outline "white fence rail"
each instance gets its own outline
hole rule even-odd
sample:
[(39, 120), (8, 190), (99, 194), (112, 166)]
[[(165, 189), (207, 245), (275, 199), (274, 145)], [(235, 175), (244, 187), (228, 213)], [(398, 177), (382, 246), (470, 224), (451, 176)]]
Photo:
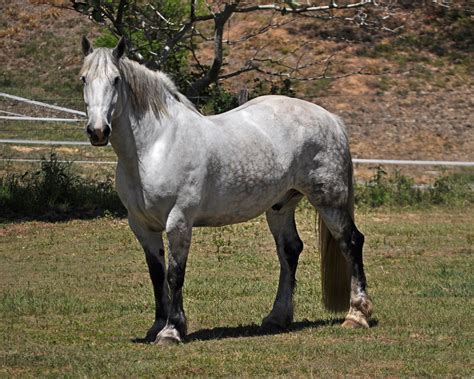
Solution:
[[(422, 161), (412, 160), (414, 161), (406, 160), (394, 160), (360, 159), (354, 158), (353, 161), (354, 164), (365, 164), (388, 165), (397, 165), (434, 166), (468, 167), (474, 167), (474, 162), (450, 161)], [(116, 161), (83, 160), (62, 160), (58, 161), (63, 163), (70, 162), (80, 164), (116, 164)], [(1, 158), (0, 161), (8, 162), (29, 163), (38, 163), (44, 161), (40, 159), (16, 158)]]
[(41, 102), (28, 99), (17, 96), (10, 95), (2, 92), (0, 92), (0, 96), (6, 98), (13, 100), (43, 107), (56, 110), (59, 111), (78, 115), (82, 117), (86, 117), (86, 113), (84, 112), (71, 109), (54, 105)]
[(84, 141), (64, 141), (42, 140), (35, 140), (15, 139), (0, 139), (0, 143), (8, 144), (21, 145), (61, 145), (84, 146), (90, 146), (92, 145), (88, 142)]
[(352, 163), (359, 164), (367, 164), (390, 165), (407, 165), (430, 166), (451, 166), (470, 167), (474, 167), (474, 162), (464, 161), (448, 161), (412, 160), (398, 160), (376, 159), (362, 159), (354, 158)]
[[(450, 161), (428, 160), (400, 160), (378, 159), (367, 159), (353, 158), (353, 163), (356, 164), (379, 165), (407, 165), (430, 166), (446, 166), (469, 167), (474, 167), (474, 162), (464, 161)], [(83, 146), (90, 146), (90, 142), (80, 141), (63, 141), (41, 140), (8, 139), (0, 139), (0, 143), (19, 145), (35, 145), (58, 146), (62, 145)], [(37, 159), (9, 158), (5, 158), (1, 161), (22, 162), (41, 162), (41, 160)], [(88, 161), (78, 160), (74, 163), (103, 163), (106, 161)], [(115, 162), (107, 162), (110, 163), (117, 163)]]
[[(117, 164), (117, 161), (94, 160), (76, 160), (72, 159), (70, 160), (59, 160), (56, 162), (65, 163), (90, 164), (94, 164), (95, 165), (100, 164), (113, 165)], [(44, 160), (40, 159), (17, 158), (2, 158), (0, 161), (16, 163), (37, 163), (44, 162)]]
[(4, 120), (23, 121), (32, 121), (53, 122), (84, 122), (84, 119), (70, 119), (66, 118), (42, 117), (17, 116), (0, 116), (0, 120)]

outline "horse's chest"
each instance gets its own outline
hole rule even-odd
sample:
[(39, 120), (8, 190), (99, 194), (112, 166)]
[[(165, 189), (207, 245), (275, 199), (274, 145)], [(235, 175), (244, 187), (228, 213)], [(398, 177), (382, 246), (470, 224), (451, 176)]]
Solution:
[(153, 229), (164, 229), (169, 208), (168, 204), (171, 202), (169, 194), (164, 189), (160, 191), (160, 185), (158, 181), (152, 183), (146, 180), (139, 180), (122, 175), (117, 175), (117, 191), (122, 201), (130, 214), (136, 219), (140, 220), (142, 224), (145, 224)]

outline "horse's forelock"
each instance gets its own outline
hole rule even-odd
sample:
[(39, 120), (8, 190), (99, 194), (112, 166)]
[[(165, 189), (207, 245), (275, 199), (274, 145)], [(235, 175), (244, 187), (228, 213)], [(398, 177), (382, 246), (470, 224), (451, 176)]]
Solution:
[(112, 54), (112, 49), (100, 48), (95, 50), (89, 55), (85, 57), (83, 65), (81, 71), (81, 76), (87, 76), (91, 80), (103, 76), (108, 76), (114, 72), (114, 71), (118, 72), (115, 60)]

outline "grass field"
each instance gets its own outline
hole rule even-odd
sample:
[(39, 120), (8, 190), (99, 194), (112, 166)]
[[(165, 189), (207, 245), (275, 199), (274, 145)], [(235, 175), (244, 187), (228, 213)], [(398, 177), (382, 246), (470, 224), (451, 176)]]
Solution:
[(86, 123), (79, 122), (72, 124), (37, 122), (14, 121), (2, 120), (0, 126), (0, 132), (1, 138), (10, 139), (44, 140), (58, 140), (81, 141), (87, 141), (84, 130), (84, 124)]
[(298, 211), (299, 232), (305, 243), (297, 277), (295, 322), (288, 333), (265, 335), (259, 333), (258, 325), (271, 307), (277, 284), (278, 265), (272, 239), (262, 217), (244, 224), (217, 229), (196, 229), (189, 261), (185, 287), (185, 306), (189, 322), (189, 335), (185, 344), (167, 347), (134, 343), (133, 339), (144, 335), (153, 318), (153, 296), (142, 252), (124, 220), (109, 217), (53, 223), (35, 221), (1, 224), (0, 267), (0, 350), (1, 376), (13, 376), (136, 377), (145, 376), (398, 376), (471, 376), (473, 372), (473, 271), (474, 213), (472, 207), (467, 209), (385, 210), (358, 213), (359, 226), (366, 235), (365, 261), (368, 281), (375, 306), (373, 326), (370, 330), (343, 330), (340, 326), (340, 315), (331, 315), (323, 311), (320, 301), (319, 260), (315, 245), (313, 212), (303, 208)]

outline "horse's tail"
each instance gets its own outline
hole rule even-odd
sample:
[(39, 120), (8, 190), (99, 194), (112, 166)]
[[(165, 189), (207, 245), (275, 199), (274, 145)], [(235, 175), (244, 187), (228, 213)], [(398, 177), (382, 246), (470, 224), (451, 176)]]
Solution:
[[(351, 277), (348, 263), (324, 222), (320, 215), (319, 218), (318, 226), (319, 230), (319, 244), (321, 260), (321, 270), (322, 298), (324, 306), (328, 311), (335, 312), (343, 312), (349, 309), (351, 285)], [(352, 177), (353, 175), (352, 161), (349, 168), (349, 188), (347, 208), (354, 220), (354, 193)]]

